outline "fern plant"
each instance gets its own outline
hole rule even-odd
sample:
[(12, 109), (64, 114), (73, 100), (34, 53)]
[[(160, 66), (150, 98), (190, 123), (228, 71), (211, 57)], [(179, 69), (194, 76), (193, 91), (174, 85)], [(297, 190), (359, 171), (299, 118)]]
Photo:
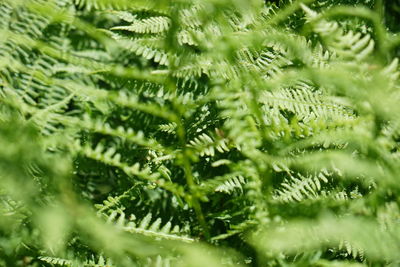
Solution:
[(400, 122), (398, 116), (399, 87), (397, 15), (395, 4), (379, 0), (230, 1), (220, 0), (187, 1), (67, 0), (3, 0), (0, 4), (0, 206), (0, 266), (385, 266), (400, 265), (399, 190), (398, 186)]

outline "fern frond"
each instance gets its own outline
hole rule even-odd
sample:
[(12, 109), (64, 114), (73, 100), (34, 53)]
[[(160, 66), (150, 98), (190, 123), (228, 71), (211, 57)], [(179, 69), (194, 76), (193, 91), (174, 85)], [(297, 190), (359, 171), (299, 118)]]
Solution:
[(258, 1), (224, 0), (181, 1), (137, 0), (5, 0), (0, 3), (0, 207), (0, 266), (75, 266), (242, 266), (262, 264), (277, 266), (395, 265), (399, 263), (400, 218), (398, 177), (400, 162), (400, 92), (398, 56), (400, 39), (395, 21), (398, 13), (389, 1), (371, 0)]
[(144, 19), (138, 20), (134, 20), (130, 19), (131, 24), (126, 26), (116, 26), (110, 29), (113, 30), (121, 30), (138, 33), (160, 33), (165, 31), (168, 30), (170, 24), (170, 20), (166, 17), (159, 16), (157, 17), (151, 17)]
[(275, 199), (284, 202), (301, 201), (305, 199), (312, 199), (316, 197), (320, 194), (322, 187), (322, 183), (328, 183), (328, 178), (325, 176), (329, 176), (329, 173), (325, 172), (321, 172), (315, 176), (309, 176), (305, 177), (300, 175), (299, 177), (291, 177), (285, 181), (280, 185), (279, 189), (277, 189)]
[(51, 257), (46, 256), (42, 256), (38, 259), (49, 264), (52, 264), (60, 266), (72, 266), (72, 261), (66, 259)]
[(222, 184), (217, 186), (218, 187), (214, 190), (218, 192), (223, 192), (229, 194), (237, 190), (243, 192), (243, 184), (247, 183), (244, 177), (239, 175), (240, 176), (235, 176), (232, 178), (226, 181)]
[(180, 234), (180, 227), (177, 225), (173, 226), (170, 221), (163, 225), (162, 224), (162, 220), (159, 218), (153, 221), (152, 218), (153, 217), (151, 213), (148, 213), (143, 219), (139, 221), (135, 221), (135, 217), (131, 215), (132, 220), (126, 221), (124, 213), (120, 212), (120, 214), (114, 212), (109, 215), (108, 220), (110, 222), (115, 221), (118, 227), (125, 231), (137, 234), (141, 234), (158, 239), (160, 238), (163, 239), (174, 240), (186, 242), (194, 242), (195, 240), (183, 234)]
[(360, 258), (361, 261), (364, 261), (364, 250), (351, 245), (348, 241), (342, 241), (339, 245), (338, 249), (340, 250), (344, 250), (346, 254), (344, 255), (345, 257), (349, 255), (350, 256), (354, 259)]
[(163, 124), (159, 125), (159, 130), (170, 134), (175, 134), (177, 125), (175, 124), (177, 123), (171, 122), (173, 123)]
[(350, 60), (355, 59), (359, 61), (364, 59), (372, 53), (374, 49), (375, 43), (369, 34), (362, 35), (361, 33), (355, 33), (352, 31), (344, 32), (337, 22), (329, 22), (324, 20), (318, 19), (318, 14), (314, 11), (303, 5), (303, 9), (307, 14), (310, 21), (312, 24), (313, 20), (319, 20), (313, 24), (314, 28), (313, 27), (314, 32), (318, 33), (325, 40), (326, 44), (330, 50), (339, 56)]
[[(43, 262), (54, 265), (59, 266), (63, 266), (72, 267), (77, 265), (73, 261), (65, 259), (53, 257), (45, 256), (40, 256), (38, 259)], [(111, 260), (109, 259), (105, 260), (103, 256), (100, 256), (97, 262), (95, 259), (93, 259), (88, 261), (81, 266), (88, 267), (110, 267), (114, 266)]]
[(140, 164), (136, 163), (131, 166), (126, 163), (121, 162), (121, 154), (116, 152), (116, 148), (112, 147), (106, 148), (99, 142), (93, 150), (89, 145), (82, 146), (76, 142), (73, 147), (74, 151), (78, 152), (89, 158), (96, 160), (110, 166), (116, 167), (122, 170), (129, 176), (137, 177), (146, 181), (154, 183), (163, 188), (172, 192), (178, 196), (184, 196), (183, 188), (177, 185), (158, 178), (160, 178), (160, 173), (153, 173), (149, 167), (146, 167), (140, 170)]
[(214, 156), (216, 150), (221, 153), (223, 153), (229, 151), (229, 148), (227, 144), (227, 140), (225, 139), (220, 139), (218, 140), (215, 136), (211, 136), (205, 133), (202, 133), (189, 142), (189, 146), (198, 151), (199, 155), (202, 156)]
[(334, 103), (330, 103), (325, 99), (324, 99), (322, 94), (318, 92), (313, 92), (312, 87), (305, 83), (301, 83), (293, 89), (284, 89), (272, 92), (265, 91), (260, 101), (265, 104), (273, 108), (280, 110), (287, 110), (299, 116), (303, 121), (308, 121), (317, 119), (321, 117), (325, 119), (331, 119), (347, 117), (350, 119), (352, 116), (351, 112), (340, 106)]

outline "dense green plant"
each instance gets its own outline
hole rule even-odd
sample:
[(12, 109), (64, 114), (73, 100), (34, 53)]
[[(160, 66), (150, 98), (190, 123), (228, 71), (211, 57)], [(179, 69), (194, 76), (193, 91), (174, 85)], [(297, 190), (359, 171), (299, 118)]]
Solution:
[(398, 55), (398, 5), (392, 1), (368, 0), (261, 1), (257, 0), (134, 0), (2, 0), (0, 7), (0, 266), (379, 266), (400, 264), (399, 156), (400, 122)]

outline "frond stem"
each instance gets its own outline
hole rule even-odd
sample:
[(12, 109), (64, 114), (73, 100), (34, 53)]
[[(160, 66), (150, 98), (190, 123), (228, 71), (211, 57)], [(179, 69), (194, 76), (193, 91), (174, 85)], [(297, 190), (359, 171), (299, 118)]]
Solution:
[(210, 239), (210, 235), (208, 227), (203, 213), (201, 207), (198, 197), (198, 194), (196, 185), (191, 168), (190, 160), (190, 152), (186, 144), (186, 132), (181, 122), (177, 120), (177, 133), (182, 149), (183, 154), (181, 160), (183, 169), (184, 169), (186, 181), (189, 187), (190, 193), (190, 198), (189, 200), (193, 207), (200, 225), (202, 229), (205, 239), (208, 240)]

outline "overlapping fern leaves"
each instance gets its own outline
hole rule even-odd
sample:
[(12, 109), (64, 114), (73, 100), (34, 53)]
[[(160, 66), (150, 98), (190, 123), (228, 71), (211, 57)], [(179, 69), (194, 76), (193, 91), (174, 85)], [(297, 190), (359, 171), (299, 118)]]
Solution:
[(399, 206), (397, 176), (399, 172), (399, 122), (398, 36), (389, 30), (394, 14), (385, 15), (385, 4), (381, 1), (261, 1), (197, 1), (23, 0), (0, 2), (0, 215), (0, 266), (270, 266), (399, 265)]

